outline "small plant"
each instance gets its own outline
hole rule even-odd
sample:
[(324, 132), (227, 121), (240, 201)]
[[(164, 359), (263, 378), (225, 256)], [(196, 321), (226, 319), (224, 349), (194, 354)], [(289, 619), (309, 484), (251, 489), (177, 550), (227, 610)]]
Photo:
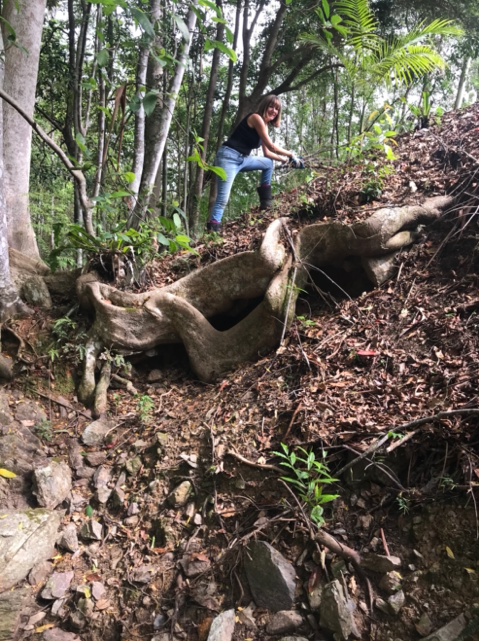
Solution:
[(42, 440), (50, 442), (52, 439), (52, 426), (51, 422), (46, 419), (42, 419), (39, 423), (34, 426), (34, 430), (38, 437)]
[(399, 509), (404, 515), (408, 514), (408, 513), (410, 509), (410, 500), (400, 495), (396, 498), (399, 508)]
[(152, 412), (155, 406), (152, 398), (148, 395), (143, 395), (137, 399), (137, 410), (141, 422), (146, 424), (150, 421)]
[[(338, 480), (330, 476), (329, 469), (325, 461), (317, 461), (313, 451), (308, 452), (302, 447), (296, 448), (302, 455), (298, 455), (285, 444), (281, 442), (282, 452), (274, 450), (274, 454), (282, 459), (280, 464), (290, 469), (294, 476), (286, 476), (281, 478), (293, 485), (298, 492), (300, 497), (307, 505), (310, 511), (309, 515), (312, 521), (319, 527), (325, 524), (324, 513), (324, 505), (335, 500), (339, 496), (335, 494), (323, 494), (324, 486), (333, 483)], [(327, 455), (323, 450), (323, 458)]]
[(296, 317), (301, 323), (304, 327), (311, 327), (316, 326), (317, 322), (311, 319), (308, 319), (304, 316), (301, 315)]

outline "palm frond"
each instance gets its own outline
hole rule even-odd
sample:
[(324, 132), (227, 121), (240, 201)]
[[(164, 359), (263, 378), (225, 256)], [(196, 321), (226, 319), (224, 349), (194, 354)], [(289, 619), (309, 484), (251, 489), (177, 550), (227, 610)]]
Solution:
[(464, 32), (462, 28), (450, 20), (441, 20), (437, 19), (426, 25), (423, 22), (415, 26), (411, 31), (404, 35), (396, 36), (394, 40), (398, 46), (405, 46), (415, 44), (429, 36), (433, 35), (456, 36), (463, 35)]
[(445, 64), (441, 56), (431, 47), (427, 45), (412, 45), (405, 47), (389, 48), (388, 43), (385, 43), (380, 53), (369, 56), (367, 60), (362, 60), (364, 71), (371, 70), (378, 81), (383, 81), (389, 84), (393, 77), (402, 82), (409, 83), (415, 78), (421, 76), (438, 68), (444, 68)]
[(356, 32), (366, 33), (375, 31), (378, 24), (376, 19), (369, 5), (369, 0), (338, 0), (334, 6), (335, 12), (341, 16), (345, 25), (352, 30)]

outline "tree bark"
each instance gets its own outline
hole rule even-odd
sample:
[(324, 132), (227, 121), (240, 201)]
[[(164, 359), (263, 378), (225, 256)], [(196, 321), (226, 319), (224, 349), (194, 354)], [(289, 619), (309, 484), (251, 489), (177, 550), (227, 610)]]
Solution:
[[(201, 133), (203, 139), (201, 157), (202, 161), (206, 163), (211, 121), (213, 110), (213, 105), (218, 75), (221, 53), (216, 47), (214, 50), (204, 108), (204, 112)], [(204, 169), (198, 164), (196, 171), (196, 175), (192, 197), (190, 201), (190, 210), (189, 219), (190, 231), (195, 235), (198, 230), (200, 201), (203, 189), (204, 173)], [(224, 37), (225, 27), (220, 21), (217, 25), (216, 40), (221, 43)], [(216, 0), (217, 7), (222, 10), (222, 0)]]
[[(8, 230), (8, 242), (10, 246), (30, 256), (39, 257), (39, 252), (34, 232), (31, 224), (28, 195), (29, 189), (32, 132), (30, 127), (9, 105), (4, 105), (3, 141), (4, 149), (4, 180)], [(20, 103), (28, 115), (33, 116), (43, 22), (46, 0), (18, 0), (19, 11), (16, 10), (17, 0), (4, 0), (3, 17), (15, 29), (18, 41), (27, 50), (28, 54), (21, 48), (10, 46), (5, 52), (5, 71), (4, 90)], [(2, 23), (3, 36), (6, 42), (6, 26)]]
[(155, 115), (150, 132), (146, 137), (145, 158), (140, 187), (138, 200), (129, 217), (128, 226), (137, 228), (140, 222), (145, 220), (154, 186), (155, 180), (165, 146), (178, 94), (182, 81), (192, 38), (194, 28), (196, 24), (196, 13), (191, 9), (188, 14), (187, 25), (189, 36), (189, 40), (183, 44), (179, 60), (168, 91), (162, 106), (157, 114), (153, 113), (151, 117)]
[(464, 96), (465, 85), (466, 83), (470, 65), (471, 63), (471, 59), (472, 58), (468, 57), (464, 60), (463, 64), (459, 83), (454, 108), (459, 109), (461, 108)]

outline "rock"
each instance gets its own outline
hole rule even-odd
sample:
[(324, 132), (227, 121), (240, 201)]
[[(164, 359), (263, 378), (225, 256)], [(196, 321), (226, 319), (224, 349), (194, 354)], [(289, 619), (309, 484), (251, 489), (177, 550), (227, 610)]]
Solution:
[(309, 603), (311, 610), (315, 612), (319, 611), (322, 597), (323, 589), (322, 585), (319, 584), (314, 587), (312, 591), (306, 590)]
[(68, 442), (68, 459), (70, 467), (76, 470), (84, 467), (84, 458), (85, 458), (82, 454), (82, 449), (77, 439), (71, 438)]
[(59, 628), (53, 628), (45, 631), (41, 637), (41, 641), (81, 641), (79, 636), (73, 633), (64, 631)]
[(111, 468), (107, 466), (103, 466), (98, 467), (96, 471), (93, 476), (93, 483), (97, 490), (97, 495), (98, 501), (102, 504), (106, 504), (113, 490), (107, 486), (111, 478)]
[(168, 497), (168, 501), (171, 506), (177, 508), (182, 507), (186, 504), (191, 493), (193, 488), (191, 483), (186, 480), (176, 487), (173, 491)]
[(296, 584), (294, 567), (276, 550), (268, 543), (261, 541), (253, 542), (247, 547), (244, 559), (245, 571), (255, 603), (259, 606), (269, 609), (274, 612), (291, 609), (294, 601)]
[(387, 602), (388, 602), (390, 612), (394, 614), (398, 614), (400, 610), (405, 604), (405, 595), (403, 591), (404, 590), (400, 590), (388, 598)]
[(394, 252), (383, 256), (371, 258), (372, 257), (362, 257), (361, 262), (366, 274), (375, 287), (379, 287), (383, 283), (396, 275), (398, 268), (394, 261), (398, 252)]
[(111, 498), (111, 502), (113, 507), (118, 508), (122, 507), (125, 499), (125, 492), (120, 488), (116, 488), (112, 491)]
[(167, 433), (163, 432), (157, 432), (156, 431), (155, 436), (157, 443), (163, 446), (166, 446), (168, 442), (169, 438)]
[(390, 614), (390, 609), (389, 611), (388, 603), (381, 598), (376, 598), (374, 603), (375, 607), (379, 609), (381, 611), (386, 614)]
[(62, 598), (55, 600), (51, 608), (51, 615), (53, 616), (64, 617), (66, 613), (66, 608), (65, 610), (64, 606), (67, 601), (67, 598)]
[(80, 612), (84, 615), (86, 619), (89, 619), (93, 613), (94, 609), (94, 604), (91, 598), (80, 598), (78, 601), (78, 608)]
[(137, 514), (139, 513), (139, 508), (138, 503), (134, 502), (132, 502), (128, 507), (127, 513), (129, 517)]
[(9, 381), (13, 379), (13, 363), (12, 358), (5, 354), (0, 354), (0, 379), (5, 379), (3, 380)]
[(54, 572), (47, 582), (41, 593), (41, 597), (44, 599), (51, 600), (62, 598), (69, 589), (71, 582), (73, 579), (74, 575), (73, 571), (62, 573)]
[(35, 586), (40, 585), (38, 584), (43, 583), (52, 572), (54, 568), (53, 564), (46, 560), (38, 563), (33, 567), (29, 574), (28, 579), (30, 585)]
[(78, 610), (70, 612), (69, 623), (70, 627), (76, 630), (80, 631), (84, 629), (87, 623), (85, 616)]
[(391, 595), (398, 591), (401, 587), (401, 581), (402, 577), (397, 571), (392, 571), (385, 574), (382, 578), (379, 584), (380, 589), (384, 590), (387, 594)]
[(39, 275), (32, 275), (23, 282), (21, 289), (21, 295), (30, 307), (38, 307), (42, 309), (50, 309), (52, 306), (52, 300), (47, 286), (43, 278)]
[(135, 526), (139, 523), (140, 519), (138, 515), (133, 515), (133, 516), (125, 518), (123, 522), (126, 526), (130, 527), (134, 527)]
[(456, 641), (466, 626), (468, 622), (465, 614), (461, 614), (445, 626), (439, 629), (429, 636), (423, 639), (423, 641)]
[(235, 613), (234, 608), (223, 612), (214, 619), (211, 625), (207, 641), (231, 641), (234, 632), (235, 620)]
[(303, 624), (303, 620), (301, 614), (293, 609), (288, 611), (279, 611), (274, 615), (268, 624), (266, 630), (268, 634), (275, 635), (293, 632)]
[(394, 556), (388, 556), (371, 553), (365, 553), (361, 555), (360, 567), (376, 572), (384, 574), (391, 571), (399, 569), (401, 566), (401, 558)]
[(140, 470), (142, 466), (142, 461), (140, 457), (137, 456), (131, 459), (130, 459), (126, 462), (125, 467), (126, 471), (132, 476), (136, 476)]
[(31, 589), (26, 588), (0, 593), (0, 641), (15, 641), (19, 638), (23, 631), (20, 627), (22, 614), (26, 614), (28, 609), (32, 604), (32, 594)]
[(80, 536), (86, 539), (93, 539), (98, 541), (102, 539), (103, 528), (101, 524), (93, 519), (89, 519), (82, 527), (80, 531)]
[(163, 374), (160, 370), (156, 369), (152, 369), (149, 373), (147, 377), (147, 381), (151, 383), (158, 382), (164, 378)]
[(14, 420), (13, 415), (10, 409), (9, 403), (9, 399), (8, 395), (2, 390), (0, 390), (0, 426), (5, 426), (10, 424)]
[(90, 467), (84, 466), (85, 467), (80, 467), (76, 469), (76, 474), (77, 478), (82, 479), (89, 479), (93, 477), (95, 472), (95, 469)]
[(78, 538), (77, 529), (74, 523), (69, 523), (63, 531), (58, 544), (61, 548), (65, 549), (70, 552), (74, 552), (79, 549), (79, 545)]
[(322, 597), (320, 609), (320, 625), (333, 632), (338, 639), (342, 641), (346, 641), (351, 633), (353, 626), (352, 615), (341, 584), (338, 580), (335, 580), (325, 586)]
[(107, 455), (105, 452), (91, 452), (93, 453), (88, 453), (85, 457), (86, 460), (89, 465), (93, 467), (97, 467), (103, 463), (106, 459)]
[(130, 580), (137, 583), (141, 583), (145, 584), (151, 581), (151, 580), (155, 575), (157, 570), (153, 566), (149, 565), (143, 565), (133, 569), (130, 574)]
[(102, 445), (107, 434), (113, 430), (117, 424), (116, 421), (103, 418), (100, 418), (87, 426), (83, 432), (81, 437), (84, 444), (93, 447)]
[(39, 505), (52, 510), (69, 497), (72, 485), (72, 477), (70, 467), (64, 462), (57, 462), (51, 459), (47, 463), (35, 469), (33, 475), (33, 493), (37, 498)]
[(2, 509), (2, 516), (6, 514), (6, 518), (0, 519), (0, 591), (7, 590), (26, 577), (34, 565), (53, 556), (55, 542), (57, 538), (57, 533), (62, 517), (62, 512), (53, 512), (42, 508), (22, 511), (6, 510)]
[(423, 613), (419, 620), (415, 625), (418, 632), (422, 637), (424, 637), (431, 633), (433, 626), (430, 618), (427, 613)]
[(24, 399), (19, 402), (16, 406), (15, 413), (15, 417), (17, 421), (32, 421), (36, 424), (47, 421), (47, 416), (44, 410), (33, 401)]
[(96, 581), (91, 583), (91, 591), (93, 598), (97, 601), (102, 598), (106, 591), (106, 590), (105, 586), (100, 582)]

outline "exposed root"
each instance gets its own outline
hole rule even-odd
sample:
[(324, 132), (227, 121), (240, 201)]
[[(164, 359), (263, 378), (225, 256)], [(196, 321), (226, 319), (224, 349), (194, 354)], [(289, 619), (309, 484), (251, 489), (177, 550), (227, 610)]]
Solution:
[(106, 415), (108, 407), (107, 392), (110, 384), (111, 374), (111, 363), (107, 359), (103, 364), (99, 381), (95, 389), (95, 397), (92, 410), (92, 416), (95, 418), (99, 418)]
[(84, 369), (82, 379), (78, 391), (78, 397), (80, 401), (86, 405), (90, 405), (94, 398), (96, 385), (95, 376), (95, 369), (98, 356), (102, 347), (101, 342), (94, 336), (88, 340), (86, 345), (84, 363)]

